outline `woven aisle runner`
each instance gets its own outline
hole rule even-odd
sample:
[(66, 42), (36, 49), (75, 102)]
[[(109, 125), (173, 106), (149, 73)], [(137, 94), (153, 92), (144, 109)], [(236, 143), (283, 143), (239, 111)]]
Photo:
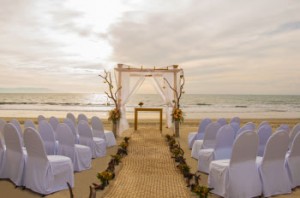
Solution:
[(104, 197), (107, 198), (117, 198), (121, 197), (134, 198), (158, 198), (190, 197), (190, 193), (182, 176), (177, 169), (171, 155), (167, 145), (159, 131), (156, 129), (151, 129), (150, 127), (144, 128), (140, 127), (139, 130), (132, 133), (128, 149), (129, 155), (122, 159), (122, 169), (117, 173), (115, 181), (109, 185), (108, 190)]

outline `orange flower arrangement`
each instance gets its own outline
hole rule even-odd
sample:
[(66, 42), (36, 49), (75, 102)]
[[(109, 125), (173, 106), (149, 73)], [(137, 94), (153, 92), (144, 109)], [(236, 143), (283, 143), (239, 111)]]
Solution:
[(176, 121), (178, 121), (182, 122), (184, 119), (182, 110), (179, 108), (174, 108), (172, 114), (172, 118), (173, 122)]
[(108, 120), (113, 122), (114, 123), (115, 123), (120, 119), (121, 115), (121, 113), (119, 109), (116, 108), (110, 111), (109, 112), (109, 116)]

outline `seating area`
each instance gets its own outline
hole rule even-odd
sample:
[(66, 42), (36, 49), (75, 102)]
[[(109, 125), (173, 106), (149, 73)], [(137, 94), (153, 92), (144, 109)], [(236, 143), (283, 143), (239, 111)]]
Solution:
[[(263, 195), (265, 197), (283, 194), (290, 194), (292, 189), (300, 186), (300, 123), (293, 126), (282, 124), (272, 130), (272, 126), (265, 120), (256, 126), (252, 121), (240, 126), (240, 119), (237, 117), (232, 119), (222, 127), (218, 121), (207, 123), (206, 128), (202, 130), (205, 133), (198, 139), (194, 138), (194, 142), (191, 148), (191, 157), (198, 161), (198, 171), (208, 175), (208, 186), (213, 189), (213, 193), (223, 197), (254, 197)], [(190, 135), (197, 136), (194, 131), (188, 134), (188, 145), (190, 148)], [(200, 129), (203, 122), (205, 126), (205, 121), (211, 119), (207, 118), (198, 124)], [(211, 146), (205, 146), (204, 142), (209, 140)], [(199, 129), (198, 133), (204, 133)]]
[[(0, 179), (8, 179), (17, 187), (24, 187), (42, 195), (47, 195), (64, 189), (68, 189), (67, 183), (74, 188), (74, 172), (84, 171), (91, 168), (93, 159), (106, 156), (107, 140), (103, 138), (94, 135), (92, 127), (88, 122), (88, 118), (82, 114), (78, 117), (78, 121), (72, 113), (68, 113), (63, 122), (60, 122), (59, 119), (53, 116), (48, 119), (41, 115), (37, 119), (38, 123), (37, 125), (31, 120), (25, 120), (23, 127), (17, 119), (13, 119), (8, 122), (0, 119)], [(116, 140), (113, 134), (109, 132), (110, 147), (116, 145)], [(104, 129), (103, 125), (101, 129)], [(96, 119), (102, 121), (98, 118)]]

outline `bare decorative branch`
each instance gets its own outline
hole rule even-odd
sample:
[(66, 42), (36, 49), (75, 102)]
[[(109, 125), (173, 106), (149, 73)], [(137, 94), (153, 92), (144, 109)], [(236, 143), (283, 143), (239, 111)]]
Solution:
[(180, 108), (180, 100), (182, 96), (183, 93), (184, 95), (184, 90), (183, 90), (185, 83), (185, 79), (184, 74), (182, 69), (182, 74), (180, 76), (180, 83), (179, 92), (178, 94), (178, 90), (177, 90), (173, 87), (172, 86), (166, 78), (164, 78), (164, 80), (168, 85), (171, 90), (175, 93), (175, 106), (176, 108)]
[(105, 93), (109, 99), (110, 98), (114, 102), (116, 109), (119, 109), (119, 106), (117, 98), (117, 94), (120, 90), (123, 87), (118, 87), (116, 91), (114, 91), (114, 88), (111, 76), (111, 73), (106, 71), (105, 69), (104, 71), (104, 75), (99, 75), (104, 81), (104, 83), (107, 83), (109, 88), (109, 92), (105, 92)]

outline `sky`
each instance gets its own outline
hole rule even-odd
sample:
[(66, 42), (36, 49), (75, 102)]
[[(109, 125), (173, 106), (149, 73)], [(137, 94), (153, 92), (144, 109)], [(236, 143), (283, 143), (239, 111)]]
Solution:
[[(120, 63), (140, 67), (158, 67), (176, 64), (183, 68), (186, 80), (185, 92), (191, 94), (279, 94), (300, 95), (300, 0), (253, 0), (249, 1), (241, 0), (154, 0), (150, 1), (142, 0), (116, 0), (110, 1), (84, 0), (0, 0), (0, 92), (41, 92), (84, 93), (103, 93), (107, 86), (99, 76), (105, 70), (110, 70)], [(155, 90), (147, 80), (140, 92), (151, 93)]]

